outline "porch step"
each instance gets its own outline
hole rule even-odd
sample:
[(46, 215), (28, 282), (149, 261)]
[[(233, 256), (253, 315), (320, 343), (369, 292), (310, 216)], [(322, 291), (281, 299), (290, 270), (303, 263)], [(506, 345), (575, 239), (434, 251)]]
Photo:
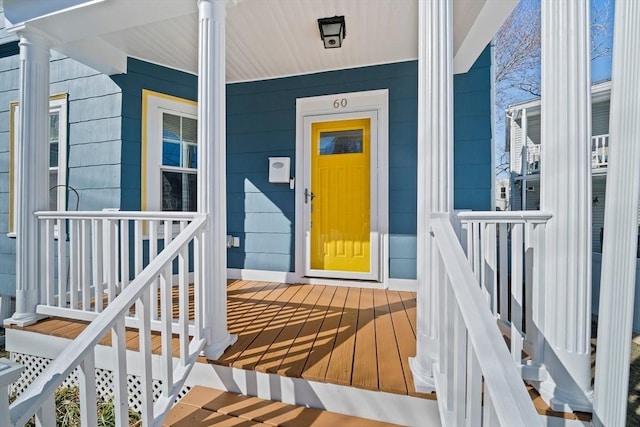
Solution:
[(173, 407), (165, 420), (163, 427), (187, 427), (216, 425), (225, 426), (284, 426), (288, 427), (325, 426), (349, 426), (368, 427), (397, 426), (392, 424), (339, 414), (322, 410), (286, 404), (214, 389), (200, 386), (195, 386)]

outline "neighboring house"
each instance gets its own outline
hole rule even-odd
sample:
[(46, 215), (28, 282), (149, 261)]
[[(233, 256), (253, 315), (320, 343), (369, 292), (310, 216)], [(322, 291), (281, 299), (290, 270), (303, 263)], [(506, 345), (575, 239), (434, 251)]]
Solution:
[(510, 210), (510, 186), (511, 180), (508, 178), (498, 178), (496, 181), (495, 197), (495, 201), (496, 209), (502, 211)]
[[(506, 111), (506, 150), (509, 154), (511, 181), (511, 197), (510, 201), (512, 210), (540, 210), (540, 174), (544, 165), (541, 161), (541, 154), (545, 144), (541, 140), (540, 98), (526, 102), (512, 105)], [(593, 313), (598, 314), (600, 274), (601, 270), (601, 257), (604, 229), (605, 202), (610, 140), (609, 139), (609, 128), (611, 80), (596, 83), (592, 86), (591, 127), (591, 139), (592, 193), (591, 202), (592, 224), (593, 277)], [(633, 328), (640, 332), (640, 274), (637, 274), (637, 287)], [(638, 263), (638, 272), (640, 272), (640, 205), (638, 211), (638, 222), (639, 232), (637, 249)]]
[[(545, 147), (541, 142), (540, 99), (509, 106), (506, 115), (506, 138), (505, 149), (509, 153), (511, 181), (511, 210), (538, 210), (540, 206), (540, 171), (544, 166), (541, 161), (541, 152)], [(592, 171), (592, 242), (593, 252), (601, 252), (601, 241), (604, 222), (604, 209), (609, 143), (609, 120), (611, 81), (604, 81), (592, 85), (591, 151)], [(525, 142), (524, 131), (527, 137)]]
[[(408, 425), (468, 424), (534, 425), (541, 422), (524, 384), (532, 383), (553, 410), (592, 411), (589, 285), (581, 271), (558, 280), (567, 265), (582, 264), (586, 251), (559, 251), (553, 238), (530, 239), (567, 228), (575, 238), (588, 223), (552, 204), (546, 212), (519, 213), (495, 212), (491, 39), (514, 7), (516, 0), (367, 1), (209, 0), (4, 0), (5, 27), (0, 30), (0, 295), (15, 297), (15, 308), (4, 307), (7, 349), (28, 368), (18, 382), (16, 367), (0, 362), (0, 388), (11, 383), (22, 392), (7, 411), (6, 396), (0, 393), (0, 425), (21, 425), (34, 414), (45, 424), (53, 419), (53, 391), (67, 380), (80, 384), (85, 423), (91, 425), (95, 392), (114, 395), (118, 424), (126, 425), (126, 403), (134, 404), (149, 425), (159, 425), (185, 386), (208, 385), (244, 394)], [(546, 37), (569, 37), (576, 46), (588, 46), (570, 30), (589, 16), (564, 12), (565, 2), (550, 2), (549, 23), (557, 26)], [(584, 64), (552, 66), (552, 82), (584, 78)], [(316, 370), (293, 376), (290, 364), (276, 371), (271, 363), (300, 358), (303, 346), (310, 355), (303, 367)], [(573, 191), (569, 184), (583, 179), (576, 159), (565, 158), (572, 180), (551, 190), (560, 195)], [(224, 364), (225, 354), (260, 343), (241, 365)], [(560, 112), (571, 110), (578, 119), (583, 107), (564, 98), (550, 104)], [(393, 343), (378, 339), (401, 331), (407, 334)], [(51, 320), (63, 323), (44, 332), (35, 329)], [(555, 318), (545, 321), (550, 305), (580, 308), (549, 311)], [(321, 329), (330, 325), (340, 336), (328, 339)], [(243, 305), (252, 307), (228, 317), (226, 310)], [(232, 334), (229, 325), (233, 320), (246, 325)], [(543, 256), (546, 277), (536, 274)], [(566, 46), (545, 38), (552, 50)], [(383, 363), (383, 355), (395, 357), (395, 365)], [(510, 333), (508, 349), (500, 330)], [(436, 391), (437, 402), (422, 395)], [(327, 380), (329, 370), (340, 378)]]

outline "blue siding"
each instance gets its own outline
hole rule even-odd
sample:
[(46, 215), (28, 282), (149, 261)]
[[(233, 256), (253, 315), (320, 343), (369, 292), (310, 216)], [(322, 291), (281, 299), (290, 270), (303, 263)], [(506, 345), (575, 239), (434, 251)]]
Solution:
[(186, 99), (197, 100), (197, 76), (159, 66), (135, 59), (129, 57), (127, 74), (111, 76), (111, 79), (122, 89), (122, 116), (121, 131), (122, 167), (119, 182), (121, 192), (120, 209), (125, 210), (141, 210), (141, 138), (142, 90), (146, 89)]
[[(263, 81), (227, 85), (227, 111), (228, 233), (241, 237), (241, 247), (228, 250), (228, 266), (234, 268), (294, 271), (294, 193), (286, 186), (267, 183), (267, 156), (290, 156), (295, 161), (295, 107), (297, 98), (366, 90), (389, 89), (389, 100), (390, 276), (394, 278), (416, 278), (416, 216), (417, 62), (406, 62)], [(101, 209), (107, 207), (135, 210), (140, 209), (140, 172), (141, 100), (142, 88), (193, 100), (197, 98), (197, 76), (130, 59), (127, 74), (108, 77), (63, 56), (54, 55), (51, 68), (52, 93), (69, 93), (69, 183), (80, 191), (80, 209)], [(455, 77), (455, 208), (489, 209), (491, 201), (491, 150), (489, 53), (488, 48), (468, 74)], [(8, 205), (8, 106), (17, 96), (18, 61), (15, 55), (0, 59), (0, 293), (15, 293), (15, 241), (6, 237)]]
[[(288, 156), (295, 159), (295, 98), (335, 93), (381, 89), (389, 89), (389, 161), (390, 278), (416, 278), (416, 261), (417, 75), (417, 62), (400, 63), (257, 82), (231, 84), (227, 89), (229, 233), (241, 237), (242, 247), (229, 249), (229, 267), (293, 271), (294, 267), (294, 195), (286, 186), (269, 184), (267, 180), (267, 156)], [(454, 77), (455, 95), (455, 208), (490, 209), (493, 172), (491, 168), (491, 97), (490, 52), (488, 47), (468, 74)], [(288, 264), (281, 256), (288, 243), (290, 249)]]
[(491, 85), (491, 47), (487, 47), (468, 73), (454, 76), (454, 205), (454, 209), (491, 210), (492, 197), (491, 190), (495, 172), (492, 167), (492, 141), (491, 126), (492, 122)]
[[(121, 91), (110, 78), (84, 65), (53, 51), (50, 66), (50, 94), (68, 93), (68, 159), (67, 182), (80, 194), (78, 210), (97, 210), (109, 207), (119, 207), (120, 197), (120, 137)], [(13, 55), (0, 55), (0, 295), (15, 295), (15, 239), (7, 237), (9, 204), (9, 104), (18, 99), (19, 62), (17, 52)], [(70, 195), (68, 209), (76, 209), (76, 198)]]
[(241, 247), (229, 249), (229, 267), (286, 271), (294, 271), (294, 246), (295, 218), (294, 193), (287, 186), (268, 183), (267, 158), (271, 156), (289, 156), (295, 164), (296, 98), (325, 95), (336, 93), (383, 89), (389, 89), (390, 215), (390, 239), (392, 247), (390, 265), (392, 277), (409, 278), (415, 277), (415, 250), (397, 249), (405, 243), (415, 247), (416, 220), (416, 177), (417, 63), (407, 62), (262, 81), (227, 85), (228, 179), (228, 233), (241, 237)]
[[(389, 108), (390, 276), (397, 278), (415, 278), (416, 214), (417, 62), (408, 62), (263, 81), (227, 85), (227, 149), (228, 233), (241, 237), (241, 247), (229, 249), (228, 267), (237, 268), (294, 271), (294, 193), (285, 186), (267, 183), (267, 156), (288, 156), (295, 159), (295, 103), (297, 98), (347, 92), (381, 89), (389, 89)], [(491, 176), (490, 93), (490, 55), (487, 48), (470, 73), (455, 78), (456, 118), (456, 208), (488, 209), (490, 205), (490, 181), (484, 179)], [(122, 168), (119, 175), (106, 175), (108, 183), (119, 179), (121, 192), (120, 208), (124, 210), (140, 209), (140, 175), (141, 95), (143, 88), (195, 101), (197, 95), (197, 76), (129, 58), (127, 75), (112, 76), (112, 80), (121, 88), (122, 106), (121, 129)]]

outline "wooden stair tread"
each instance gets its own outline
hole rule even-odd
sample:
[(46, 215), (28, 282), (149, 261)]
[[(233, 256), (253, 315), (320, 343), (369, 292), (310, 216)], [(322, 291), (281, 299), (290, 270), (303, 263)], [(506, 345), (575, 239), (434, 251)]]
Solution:
[(352, 426), (373, 427), (394, 426), (392, 424), (334, 413), (322, 410), (287, 404), (213, 389), (201, 386), (194, 386), (181, 401), (172, 408), (163, 425), (169, 427), (204, 426), (212, 425), (221, 426), (281, 426), (285, 427), (328, 426)]

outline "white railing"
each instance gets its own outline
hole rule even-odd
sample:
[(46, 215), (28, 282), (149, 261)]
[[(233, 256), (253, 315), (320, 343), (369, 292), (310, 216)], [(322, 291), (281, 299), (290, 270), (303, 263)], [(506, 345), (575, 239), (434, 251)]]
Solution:
[(531, 174), (532, 173), (536, 173), (540, 172), (541, 154), (541, 145), (537, 144), (527, 145), (527, 173)]
[[(193, 213), (173, 212), (142, 212), (92, 211), (86, 212), (38, 212), (41, 233), (43, 268), (40, 302), (37, 308), (37, 314), (62, 317), (90, 322), (128, 286), (131, 280), (167, 246), (178, 232), (184, 229), (195, 217)], [(159, 330), (158, 314), (159, 288), (155, 284), (152, 288), (155, 296), (151, 298), (152, 330)], [(136, 327), (137, 318), (128, 315), (125, 321), (127, 327)], [(194, 267), (191, 247), (186, 255), (190, 271)]]
[(592, 136), (591, 148), (592, 158), (592, 167), (604, 167), (608, 165), (609, 134)]
[[(542, 374), (540, 370), (544, 339), (537, 326), (543, 317), (543, 263), (543, 255), (545, 248), (545, 232), (546, 222), (551, 218), (550, 214), (537, 211), (506, 211), (504, 212), (461, 212), (456, 215), (462, 226), (461, 241), (466, 251), (468, 262), (490, 310), (504, 334), (509, 336), (511, 352), (513, 360), (522, 372), (523, 378), (529, 380), (539, 380)], [(523, 351), (529, 356), (523, 361)]]
[(479, 303), (485, 297), (465, 255), (451, 224), (449, 214), (434, 214), (432, 218), (431, 229), (439, 251), (440, 265), (444, 266), (442, 277), (443, 285), (440, 292), (439, 357), (433, 368), (439, 408), (443, 425), (448, 426), (481, 425), (520, 426), (533, 426), (542, 424), (516, 367), (513, 363), (501, 333), (490, 310), (485, 304)]
[[(601, 135), (596, 135), (591, 137), (591, 160), (593, 168), (607, 167), (608, 163), (609, 134), (603, 134)], [(529, 144), (526, 148), (527, 174), (540, 173), (541, 163), (541, 152), (542, 148), (540, 144)]]
[[(10, 407), (11, 426), (22, 426), (33, 414), (43, 426), (55, 426), (54, 392), (75, 368), (79, 369), (82, 426), (97, 425), (96, 413), (95, 348), (110, 330), (114, 369), (114, 401), (117, 426), (128, 426), (127, 364), (125, 330), (126, 320), (134, 318), (137, 327), (142, 390), (141, 391), (143, 426), (160, 425), (176, 398), (205, 343), (205, 332), (201, 269), (205, 231), (205, 216), (191, 214), (188, 226), (180, 218), (182, 230), (174, 239), (170, 239), (173, 219), (165, 221), (164, 247), (144, 269), (140, 237), (144, 232), (141, 220), (150, 221), (149, 235), (154, 236), (160, 221), (146, 213), (109, 213), (94, 222), (93, 214), (64, 215), (71, 220), (72, 234), (80, 231), (81, 239), (70, 238), (69, 246), (80, 243), (82, 248), (89, 248), (90, 237), (83, 233), (100, 221), (113, 240), (116, 235), (114, 221), (132, 221), (136, 240), (133, 265), (137, 276), (130, 282), (126, 280), (117, 282), (114, 275), (117, 270), (112, 267), (106, 286), (108, 301), (98, 310), (92, 310), (95, 318), (78, 337), (69, 344), (19, 397)], [(154, 404), (152, 382), (151, 323), (155, 316), (159, 324), (161, 354), (159, 363), (153, 363), (153, 370), (159, 369), (162, 379), (161, 394)], [(102, 291), (79, 286), (74, 280), (73, 286), (65, 288), (70, 302), (74, 301), (81, 308), (93, 303), (87, 292), (99, 301)], [(45, 212), (38, 216), (46, 223), (45, 229), (51, 234), (55, 229), (55, 220), (58, 224), (58, 242), (65, 241), (64, 221)], [(93, 260), (70, 250), (69, 257), (91, 265), (93, 274), (98, 267)], [(190, 302), (189, 258), (191, 253), (194, 261), (193, 302)], [(48, 288), (47, 301), (57, 303), (66, 291), (56, 293), (54, 288)], [(176, 299), (178, 304), (177, 333), (173, 313)], [(177, 299), (174, 295), (173, 277), (177, 269)], [(190, 307), (193, 307), (193, 319), (190, 321)], [(189, 332), (190, 322), (193, 329), (193, 339)], [(125, 245), (118, 248), (123, 251), (129, 246)], [(94, 237), (103, 234), (94, 231)], [(58, 250), (65, 245), (58, 243)], [(53, 246), (49, 237), (48, 246)]]

